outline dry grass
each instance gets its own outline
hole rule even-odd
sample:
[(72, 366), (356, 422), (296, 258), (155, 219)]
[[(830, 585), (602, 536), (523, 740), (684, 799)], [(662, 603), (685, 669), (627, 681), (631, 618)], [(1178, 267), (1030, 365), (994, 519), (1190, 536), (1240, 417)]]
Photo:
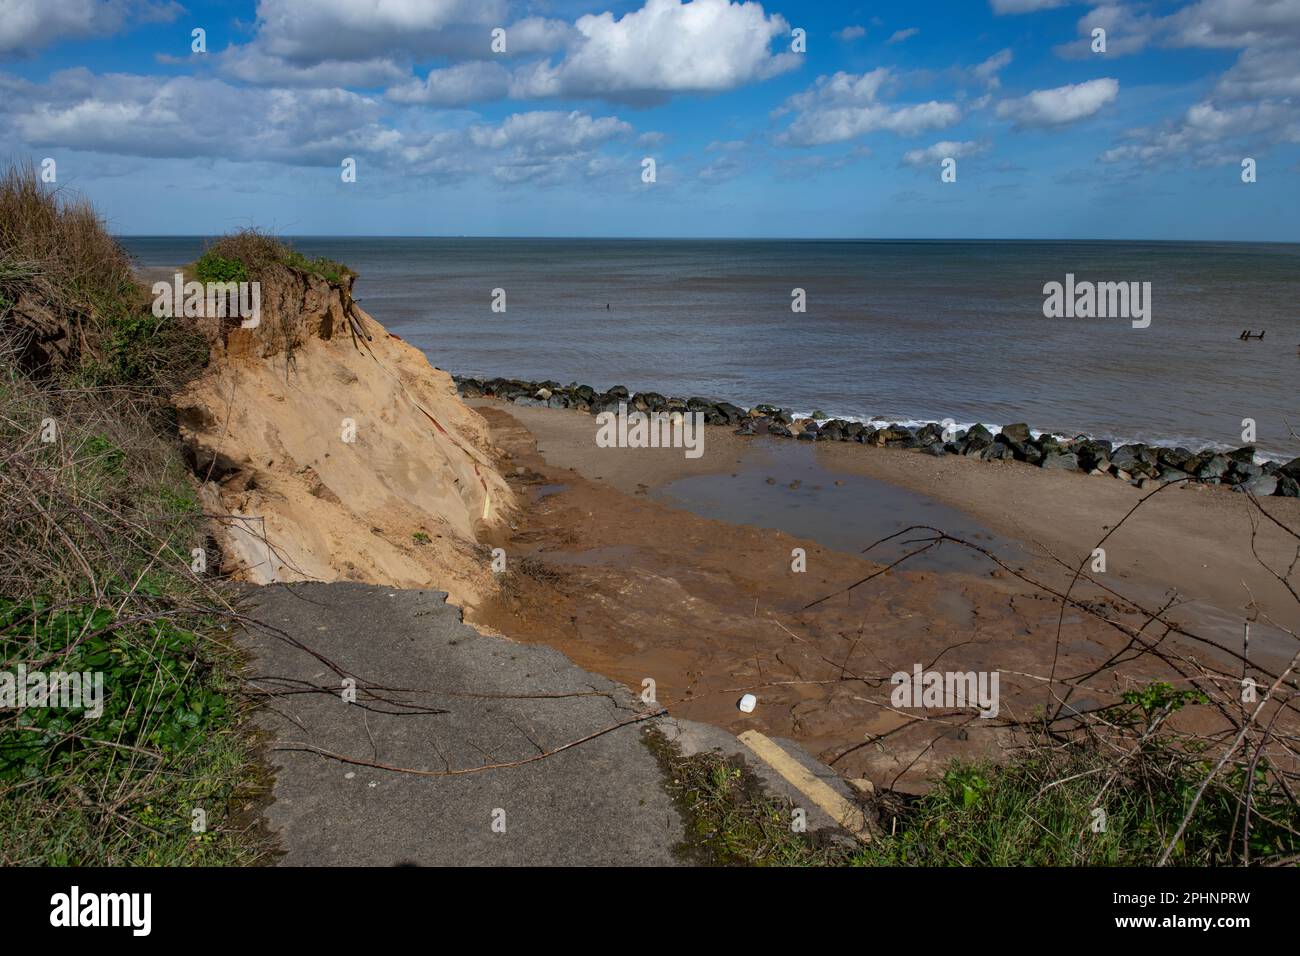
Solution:
[[(30, 707), (0, 710), (0, 862), (88, 865), (221, 863), (252, 860), (260, 850), (231, 812), (253, 770), (251, 745), (242, 731), (234, 652), (220, 633), (233, 612), (211, 575), (194, 570), (194, 548), (215, 566), (206, 537), (206, 522), (172, 424), (167, 388), (200, 367), (204, 353), (182, 321), (156, 319), (131, 274), (129, 260), (86, 203), (44, 186), (29, 165), (0, 173), (0, 606), (0, 671), (90, 671), (104, 675), (105, 713), (97, 719), (74, 707)], [(21, 361), (34, 337), (62, 331), (75, 345), (64, 361), (33, 368)], [(193, 810), (208, 814), (207, 832), (191, 832)]]

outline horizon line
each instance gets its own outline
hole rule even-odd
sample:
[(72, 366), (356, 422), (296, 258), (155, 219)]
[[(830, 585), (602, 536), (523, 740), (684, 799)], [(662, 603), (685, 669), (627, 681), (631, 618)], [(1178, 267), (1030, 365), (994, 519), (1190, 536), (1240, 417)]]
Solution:
[[(1054, 242), (1107, 243), (1241, 244), (1300, 245), (1300, 239), (1240, 239), (1162, 238), (1032, 237), (900, 237), (716, 236), (524, 235), (430, 234), (386, 234), (360, 233), (350, 234), (285, 232), (266, 234), (279, 238), (320, 239), (433, 239), (598, 241), (799, 242), (962, 243), (987, 242), (1028, 243)], [(121, 239), (197, 239), (220, 238), (228, 233), (126, 233), (112, 232), (113, 237)]]

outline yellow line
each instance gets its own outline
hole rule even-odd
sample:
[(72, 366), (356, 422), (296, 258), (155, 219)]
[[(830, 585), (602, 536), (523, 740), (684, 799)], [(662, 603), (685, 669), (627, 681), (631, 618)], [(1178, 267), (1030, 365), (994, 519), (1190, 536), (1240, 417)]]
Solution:
[(787, 781), (862, 842), (870, 842), (871, 837), (862, 810), (821, 780), (768, 737), (754, 730), (749, 730), (739, 734), (739, 740), (775, 770)]

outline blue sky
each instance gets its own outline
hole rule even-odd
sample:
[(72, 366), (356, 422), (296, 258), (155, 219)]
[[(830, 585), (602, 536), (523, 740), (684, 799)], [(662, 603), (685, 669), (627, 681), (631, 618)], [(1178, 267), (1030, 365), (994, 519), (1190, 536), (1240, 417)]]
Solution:
[[(5, 0), (0, 25), (0, 131), (11, 158), (54, 159), (58, 184), (87, 195), (122, 234), (213, 234), (249, 224), (286, 234), (1018, 238), (1130, 238), (1300, 241), (1300, 0), (1214, 0), (1078, 3), (1061, 0), (947, 0), (943, 2), (818, 3), (649, 0), (610, 3), (489, 0), (286, 0), (217, 4), (155, 0)], [(1257, 182), (1243, 183), (1241, 162), (1256, 161)], [(342, 182), (341, 162), (356, 161), (356, 182)], [(955, 160), (956, 182), (941, 182), (943, 160)], [(205, 30), (206, 52), (192, 51), (194, 29)], [(655, 160), (655, 182), (642, 181), (645, 159)], [(1105, 29), (1105, 52), (1091, 49), (1097, 28)], [(792, 50), (796, 28), (806, 35), (806, 50)], [(491, 49), (499, 27), (506, 50)]]

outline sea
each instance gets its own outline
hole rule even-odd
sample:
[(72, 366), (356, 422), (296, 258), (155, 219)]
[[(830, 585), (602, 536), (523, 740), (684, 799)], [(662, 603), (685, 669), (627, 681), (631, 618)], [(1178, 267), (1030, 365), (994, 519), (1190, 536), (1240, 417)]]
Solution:
[[(1239, 447), (1253, 431), (1261, 456), (1287, 460), (1300, 451), (1300, 245), (1204, 242), (687, 240), (530, 238), (288, 237), (302, 254), (340, 260), (360, 275), (353, 290), (362, 307), (390, 330), (416, 346), (439, 368), (466, 375), (582, 383), (726, 400), (748, 407), (763, 401), (806, 413), (861, 420), (1026, 423), (1035, 430), (1202, 448)], [(1149, 324), (1139, 329), (1128, 316), (1046, 318), (1044, 286), (1086, 282), (1150, 283)], [(142, 269), (170, 267), (193, 261), (206, 245), (204, 237), (119, 237)], [(1265, 337), (1242, 341), (1244, 329)]]

